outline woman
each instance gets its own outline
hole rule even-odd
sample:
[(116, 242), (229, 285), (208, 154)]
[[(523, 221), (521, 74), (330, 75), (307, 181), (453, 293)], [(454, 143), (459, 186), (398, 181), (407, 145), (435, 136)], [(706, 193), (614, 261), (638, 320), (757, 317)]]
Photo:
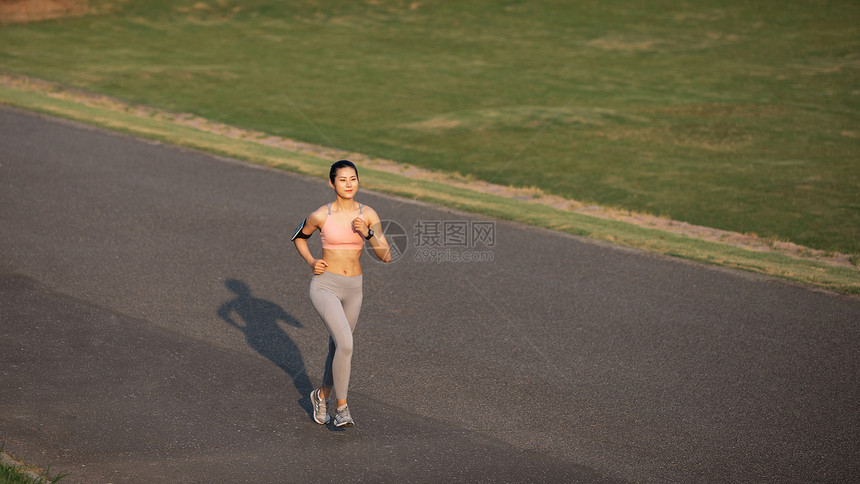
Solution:
[[(311, 213), (297, 229), (292, 239), (298, 252), (313, 270), (309, 292), (312, 303), (319, 314), (330, 334), (328, 355), (325, 361), (323, 384), (310, 394), (315, 422), (326, 425), (330, 420), (327, 409), (330, 392), (334, 389), (337, 401), (337, 409), (334, 422), (337, 427), (350, 427), (354, 425), (347, 404), (347, 395), (353, 347), (353, 334), (357, 321), (362, 300), (362, 273), (360, 258), (365, 241), (369, 241), (377, 257), (384, 262), (390, 262), (390, 251), (381, 229), (379, 216), (373, 209), (354, 200), (359, 184), (357, 169), (349, 160), (340, 160), (331, 166), (329, 177), (337, 199)], [(320, 230), (322, 246), (322, 258), (316, 260), (309, 250), (307, 240), (315, 230)]]

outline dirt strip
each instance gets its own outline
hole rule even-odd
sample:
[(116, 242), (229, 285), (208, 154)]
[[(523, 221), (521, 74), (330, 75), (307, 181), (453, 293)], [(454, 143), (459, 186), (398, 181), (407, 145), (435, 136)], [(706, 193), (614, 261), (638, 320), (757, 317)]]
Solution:
[(21, 23), (86, 15), (90, 10), (87, 1), (75, 0), (0, 0), (0, 23)]
[(419, 179), (435, 181), (478, 192), (487, 193), (553, 207), (558, 209), (610, 220), (621, 221), (643, 227), (684, 235), (693, 238), (736, 246), (755, 251), (781, 253), (798, 259), (815, 260), (829, 265), (857, 268), (851, 255), (814, 249), (789, 242), (701, 226), (652, 215), (582, 203), (575, 200), (545, 193), (539, 189), (504, 186), (471, 179), (458, 175), (433, 171), (385, 159), (371, 157), (358, 153), (340, 151), (334, 148), (274, 136), (258, 131), (243, 129), (205, 119), (189, 113), (174, 113), (147, 106), (133, 104), (111, 97), (66, 87), (59, 84), (24, 76), (0, 73), (0, 85), (42, 93), (52, 97), (101, 108), (189, 127), (239, 140), (249, 141), (290, 151), (312, 154), (327, 159), (349, 158), (363, 166)]

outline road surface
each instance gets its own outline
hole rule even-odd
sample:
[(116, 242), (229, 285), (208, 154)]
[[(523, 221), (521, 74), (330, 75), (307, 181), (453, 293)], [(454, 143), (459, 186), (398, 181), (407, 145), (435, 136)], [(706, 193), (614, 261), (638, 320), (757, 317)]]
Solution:
[(319, 383), (328, 336), (306, 293), (311, 273), (288, 240), (298, 221), (333, 197), (326, 182), (5, 108), (0, 108), (0, 440), (17, 458), (69, 474), (62, 482), (303, 482), (323, 480), (453, 482), (721, 482), (850, 481), (860, 474), (860, 391), (860, 300), (736, 271), (715, 268), (364, 191), (358, 196), (401, 232), (402, 257), (387, 266), (364, 255), (364, 303), (357, 331), (349, 402), (357, 426), (346, 431), (312, 423), (307, 393)]

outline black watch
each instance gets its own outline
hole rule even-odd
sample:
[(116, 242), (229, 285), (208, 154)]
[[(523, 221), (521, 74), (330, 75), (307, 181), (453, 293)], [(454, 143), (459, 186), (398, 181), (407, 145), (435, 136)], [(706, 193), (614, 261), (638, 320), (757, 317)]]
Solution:
[(374, 236), (374, 232), (372, 229), (368, 228), (368, 235), (364, 238), (367, 240), (368, 240)]

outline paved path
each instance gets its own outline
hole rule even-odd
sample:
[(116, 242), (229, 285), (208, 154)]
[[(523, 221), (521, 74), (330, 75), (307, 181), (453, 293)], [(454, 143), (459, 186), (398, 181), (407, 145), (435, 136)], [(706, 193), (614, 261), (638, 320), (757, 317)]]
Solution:
[(405, 256), (388, 266), (365, 259), (365, 300), (359, 325), (350, 400), (357, 427), (343, 431), (311, 422), (307, 394), (320, 379), (327, 334), (307, 298), (308, 271), (287, 240), (297, 221), (331, 196), (325, 182), (0, 108), (0, 440), (16, 457), (71, 474), (61, 482), (287, 482), (337, 479), (377, 481), (644, 482), (677, 481), (850, 481), (860, 474), (860, 391), (860, 299), (810, 290), (776, 280), (664, 258), (504, 222), (494, 222), (490, 238), (437, 253), (492, 257), (492, 261), (426, 261), (415, 232), (462, 225), (471, 230), (487, 219), (366, 192), (359, 197), (408, 233)]

